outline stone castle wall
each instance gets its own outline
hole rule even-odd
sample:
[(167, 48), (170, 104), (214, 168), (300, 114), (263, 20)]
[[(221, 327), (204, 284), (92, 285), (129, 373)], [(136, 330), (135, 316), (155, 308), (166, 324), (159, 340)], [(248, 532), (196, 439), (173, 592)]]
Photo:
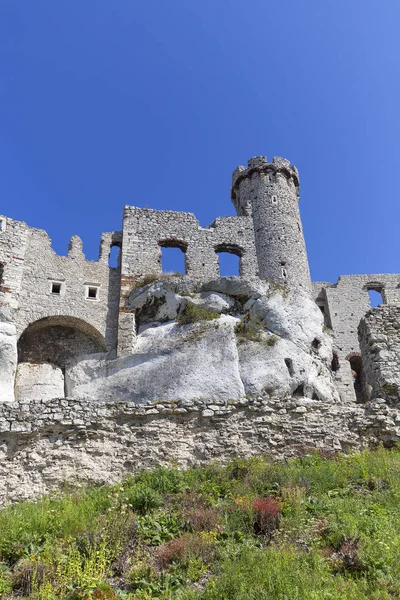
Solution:
[(361, 321), (359, 327), (360, 344), (363, 358), (363, 363), (366, 376), (366, 383), (369, 387), (369, 392), (371, 399), (382, 399), (390, 406), (400, 408), (400, 306), (386, 305), (369, 311)]
[[(400, 274), (343, 275), (336, 283), (318, 282), (311, 285), (305, 244), (298, 206), (299, 174), (287, 159), (255, 157), (234, 172), (231, 194), (238, 216), (217, 218), (208, 228), (201, 227), (193, 214), (125, 206), (121, 231), (102, 233), (98, 261), (86, 261), (80, 239), (73, 235), (67, 256), (57, 256), (46, 232), (5, 217), (0, 217), (0, 402), (0, 503), (28, 498), (58, 487), (63, 481), (109, 483), (138, 468), (171, 463), (187, 465), (215, 458), (266, 453), (278, 458), (295, 455), (312, 446), (330, 451), (360, 448), (369, 443), (394, 443), (400, 439)], [(142, 277), (162, 274), (162, 247), (178, 247), (185, 255), (186, 278), (167, 278), (140, 287)], [(240, 277), (219, 278), (219, 252), (231, 252), (240, 258)], [(179, 318), (189, 304), (215, 314), (198, 327), (181, 326)], [(369, 290), (380, 291), (384, 305), (370, 312)], [(121, 248), (118, 267), (109, 266), (109, 253), (114, 246)], [(18, 361), (14, 403), (14, 380), (18, 339)], [(256, 323), (253, 339), (245, 328)], [(324, 314), (325, 327), (313, 300)]]
[(265, 453), (276, 459), (300, 455), (314, 447), (327, 452), (347, 451), (383, 441), (387, 444), (396, 443), (400, 438), (400, 414), (395, 410), (377, 407), (330, 405), (309, 399), (289, 399), (285, 402), (261, 397), (250, 400), (245, 398), (231, 403), (220, 401), (212, 404), (204, 401), (166, 403), (139, 407), (133, 403), (125, 403), (61, 399), (3, 404), (0, 408), (0, 504), (29, 499), (58, 488), (64, 484), (85, 485), (90, 482), (98, 484), (111, 484), (140, 469), (163, 465), (191, 466), (214, 459), (225, 460), (239, 455), (247, 457)]

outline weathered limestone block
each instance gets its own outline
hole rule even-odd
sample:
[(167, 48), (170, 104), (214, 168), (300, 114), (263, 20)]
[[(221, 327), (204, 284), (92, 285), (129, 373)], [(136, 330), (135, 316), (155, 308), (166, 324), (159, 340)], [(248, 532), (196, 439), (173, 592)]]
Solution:
[(0, 400), (1, 402), (14, 400), (14, 381), (17, 362), (17, 352), (16, 329), (14, 324), (2, 321), (4, 322), (0, 322)]
[(20, 363), (17, 369), (16, 382), (15, 387), (17, 400), (27, 400), (60, 398), (64, 397), (64, 376), (62, 370), (54, 365), (46, 363), (38, 364), (24, 363)]
[(66, 382), (68, 395), (76, 397), (130, 400), (142, 404), (156, 401), (204, 398), (226, 399), (244, 396), (244, 389), (240, 377), (235, 335), (233, 330), (236, 320), (232, 317), (227, 316), (220, 319), (182, 326), (172, 323), (147, 328), (138, 336), (136, 345), (132, 355), (107, 362), (90, 359), (82, 361), (67, 371)]
[(13, 314), (10, 308), (4, 305), (0, 305), (0, 402), (14, 401), (14, 381), (17, 362), (17, 345), (16, 328), (13, 322)]

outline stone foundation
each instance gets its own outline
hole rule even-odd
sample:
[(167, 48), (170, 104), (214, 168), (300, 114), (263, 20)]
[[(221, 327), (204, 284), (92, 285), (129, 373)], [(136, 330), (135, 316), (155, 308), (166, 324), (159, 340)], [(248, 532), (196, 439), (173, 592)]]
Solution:
[(132, 403), (105, 402), (70, 399), (6, 403), (0, 406), (0, 504), (35, 498), (50, 491), (60, 489), (61, 485), (111, 484), (140, 469), (163, 465), (177, 465), (183, 467), (215, 459), (224, 461), (236, 456), (247, 457), (264, 453), (276, 459), (295, 456), (313, 448), (329, 451), (350, 451), (381, 442), (389, 445), (400, 440), (400, 412), (390, 408), (381, 400), (365, 405), (330, 405), (306, 398), (289, 399), (285, 401), (259, 397), (230, 403), (221, 401), (205, 402), (200, 400), (138, 406)]

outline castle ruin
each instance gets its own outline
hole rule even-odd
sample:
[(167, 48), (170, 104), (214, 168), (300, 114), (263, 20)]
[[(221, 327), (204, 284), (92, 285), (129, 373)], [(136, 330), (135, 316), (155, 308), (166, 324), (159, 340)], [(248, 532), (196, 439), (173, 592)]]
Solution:
[[(86, 261), (79, 236), (72, 236), (67, 256), (57, 256), (46, 232), (4, 216), (0, 217), (0, 423), (0, 477), (8, 480), (0, 502), (43, 492), (76, 470), (82, 479), (105, 480), (112, 471), (121, 475), (132, 466), (165, 463), (174, 453), (170, 445), (180, 449), (175, 457), (183, 464), (207, 458), (268, 451), (280, 457), (303, 445), (347, 450), (375, 441), (392, 442), (398, 440), (399, 376), (400, 274), (376, 274), (341, 276), (337, 283), (311, 282), (299, 206), (299, 176), (296, 168), (283, 158), (254, 157), (233, 172), (231, 198), (238, 216), (217, 218), (208, 228), (202, 228), (193, 214), (125, 206), (121, 231), (102, 233), (98, 261)], [(185, 256), (185, 276), (163, 278), (161, 260), (162, 247), (178, 247)], [(179, 318), (190, 303), (220, 318), (181, 328)], [(240, 277), (220, 278), (218, 254), (224, 251), (239, 256)], [(239, 340), (238, 333), (250, 322), (263, 326), (261, 333)], [(380, 291), (384, 305), (371, 311), (369, 290)], [(118, 267), (109, 267), (110, 252), (116, 245), (119, 249)], [(96, 463), (94, 456), (108, 456), (105, 472)], [(40, 468), (29, 460), (32, 453), (38, 457)], [(33, 485), (28, 469), (35, 472)]]

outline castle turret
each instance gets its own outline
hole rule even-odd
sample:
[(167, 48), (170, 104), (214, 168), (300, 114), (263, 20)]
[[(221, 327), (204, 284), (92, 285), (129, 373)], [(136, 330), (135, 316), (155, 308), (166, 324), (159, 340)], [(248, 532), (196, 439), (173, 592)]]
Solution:
[(266, 157), (252, 157), (248, 162), (248, 169), (240, 165), (233, 174), (231, 197), (239, 216), (247, 215), (253, 218), (259, 276), (289, 288), (301, 288), (310, 292), (311, 286), (309, 267), (298, 204), (299, 180), (297, 169), (284, 158), (274, 157), (272, 163), (268, 163)]

